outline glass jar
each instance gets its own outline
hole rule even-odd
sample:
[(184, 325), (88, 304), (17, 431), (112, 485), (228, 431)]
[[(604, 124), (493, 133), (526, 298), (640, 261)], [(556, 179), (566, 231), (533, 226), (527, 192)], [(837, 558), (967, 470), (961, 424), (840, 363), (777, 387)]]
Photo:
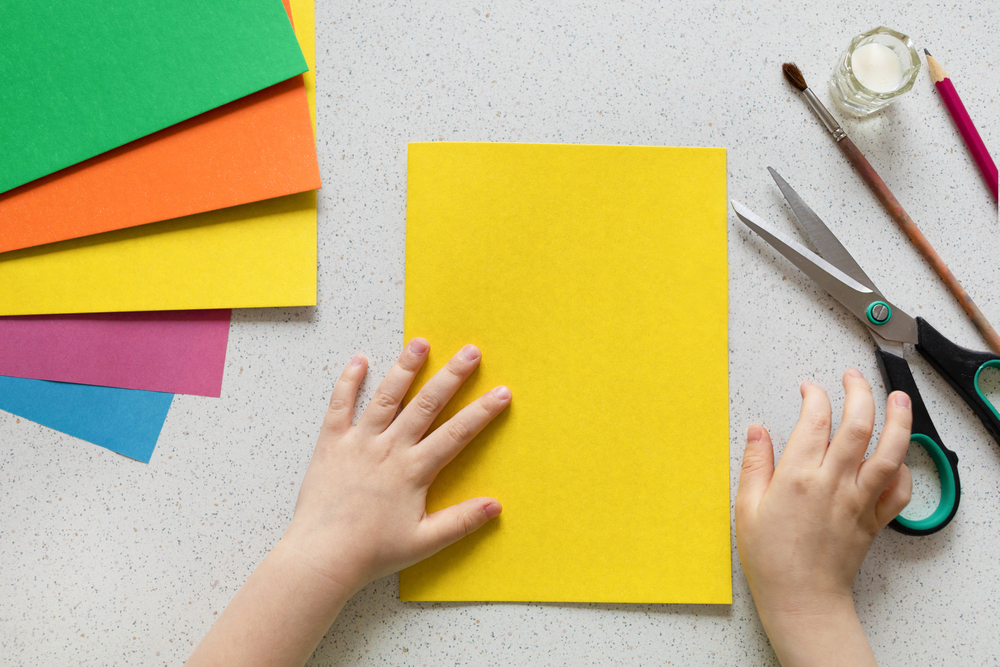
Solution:
[(920, 59), (909, 37), (896, 31), (881, 26), (868, 32), (856, 36), (839, 59), (829, 83), (831, 95), (839, 107), (846, 112), (857, 117), (864, 117), (887, 106), (911, 89), (921, 66)]

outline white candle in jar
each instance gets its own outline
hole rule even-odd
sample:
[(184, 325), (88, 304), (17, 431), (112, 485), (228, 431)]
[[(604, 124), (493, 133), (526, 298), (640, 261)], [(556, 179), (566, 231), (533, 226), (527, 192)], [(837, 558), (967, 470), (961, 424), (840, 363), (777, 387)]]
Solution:
[(879, 43), (873, 42), (862, 46), (853, 51), (851, 58), (852, 69), (857, 80), (865, 87), (877, 93), (887, 93), (896, 90), (899, 86), (903, 77), (903, 67), (898, 57), (893, 50)]

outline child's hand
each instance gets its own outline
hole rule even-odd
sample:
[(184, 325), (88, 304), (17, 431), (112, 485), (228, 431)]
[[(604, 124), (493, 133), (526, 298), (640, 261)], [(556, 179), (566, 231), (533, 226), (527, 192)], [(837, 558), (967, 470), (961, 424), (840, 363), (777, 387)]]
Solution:
[(472, 344), (462, 349), (428, 382), (397, 417), (398, 407), (430, 350), (426, 339), (412, 339), (379, 387), (357, 425), (351, 426), (356, 396), (367, 369), (367, 360), (357, 355), (345, 369), (334, 390), (317, 445), (300, 490), (294, 517), (283, 538), (254, 571), (189, 659), (188, 666), (220, 666), (289, 667), (304, 664), (350, 596), (372, 580), (422, 560), (482, 526), (501, 512), (500, 504), (492, 498), (476, 498), (428, 515), (425, 506), (426, 491), (440, 470), (511, 401), (511, 391), (503, 386), (492, 389), (425, 438), (425, 433), (445, 405), (480, 362), (480, 351)]
[(501, 505), (493, 498), (475, 498), (429, 515), (425, 511), (426, 492), (440, 470), (460, 452), (465, 445), (512, 401), (508, 387), (497, 387), (470, 404), (424, 439), (425, 433), (444, 406), (478, 365), (482, 354), (473, 344), (462, 349), (427, 383), (397, 417), (398, 407), (430, 350), (426, 339), (412, 339), (376, 392), (356, 426), (351, 425), (356, 396), (367, 369), (366, 359), (357, 355), (345, 369), (334, 390), (315, 452), (304, 479), (293, 519), (283, 541), (300, 551), (311, 566), (352, 593), (375, 579), (397, 571), (426, 558), (482, 526), (501, 512)]
[(803, 403), (800, 418), (775, 469), (772, 443), (766, 430), (756, 424), (750, 427), (736, 502), (736, 530), (739, 555), (762, 621), (781, 662), (786, 665), (875, 664), (857, 617), (852, 597), (852, 584), (877, 533), (902, 511), (910, 501), (911, 477), (903, 462), (909, 444), (912, 416), (909, 396), (899, 391), (888, 396), (885, 426), (874, 454), (864, 459), (873, 430), (875, 411), (871, 388), (858, 371), (851, 370), (844, 374), (845, 402), (842, 423), (830, 441), (831, 405), (824, 390), (807, 382), (801, 385)]

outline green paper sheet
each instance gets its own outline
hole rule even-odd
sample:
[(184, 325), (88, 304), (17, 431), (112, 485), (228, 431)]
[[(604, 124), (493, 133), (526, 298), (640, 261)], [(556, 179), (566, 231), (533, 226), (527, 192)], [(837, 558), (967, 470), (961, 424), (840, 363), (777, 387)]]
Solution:
[(22, 1), (0, 4), (0, 193), (19, 186), (215, 108), (308, 70), (281, 0), (106, 0), (100, 3), (83, 0)]

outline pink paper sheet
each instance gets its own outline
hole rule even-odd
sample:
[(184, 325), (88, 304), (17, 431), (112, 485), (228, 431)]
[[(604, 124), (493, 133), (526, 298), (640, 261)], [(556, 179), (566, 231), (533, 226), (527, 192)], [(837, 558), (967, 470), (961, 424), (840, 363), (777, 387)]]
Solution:
[(11, 317), (0, 317), (0, 375), (34, 379), (216, 397), (220, 396), (231, 314), (231, 310), (196, 310), (151, 312)]

